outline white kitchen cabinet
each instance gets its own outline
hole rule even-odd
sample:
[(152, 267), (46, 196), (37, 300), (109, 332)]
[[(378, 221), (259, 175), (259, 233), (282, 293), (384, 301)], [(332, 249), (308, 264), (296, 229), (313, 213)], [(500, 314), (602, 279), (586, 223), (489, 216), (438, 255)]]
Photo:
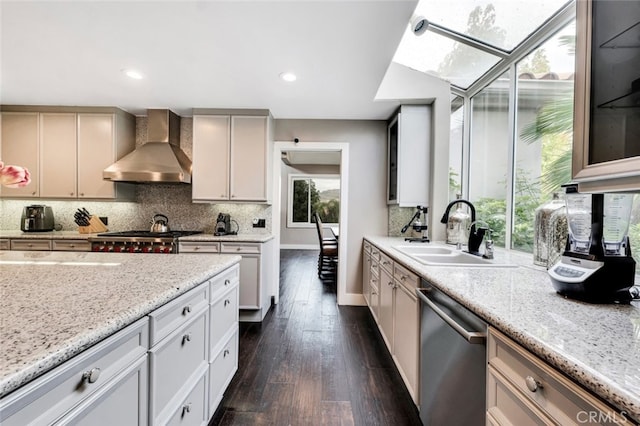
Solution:
[(270, 161), (271, 119), (268, 111), (260, 111), (258, 115), (231, 115), (199, 114), (195, 109), (193, 127), (193, 170), (192, 197), (194, 201), (236, 201), (269, 202), (270, 177), (269, 171)]
[[(115, 388), (124, 386), (131, 395), (135, 395), (135, 412), (141, 414), (136, 419), (145, 420), (142, 411), (146, 411), (146, 372), (134, 373), (143, 366), (149, 342), (148, 321), (145, 317), (78, 355), (35, 380), (0, 399), (0, 416), (3, 426), (21, 426), (29, 424), (51, 424), (55, 422), (67, 423), (65, 415), (73, 409), (70, 415), (80, 417), (94, 410), (101, 410), (100, 401), (104, 396), (107, 404), (112, 404), (113, 400), (109, 397)], [(129, 373), (135, 375), (144, 374), (144, 381), (140, 375), (132, 383), (128, 383)], [(83, 404), (83, 408), (75, 409), (79, 404)], [(144, 404), (144, 410), (137, 405)]]
[(431, 105), (402, 105), (388, 126), (387, 189), (387, 196), (388, 204), (396, 204), (403, 207), (429, 206), (429, 197), (431, 149)]
[(416, 293), (420, 281), (418, 277), (395, 264), (394, 271), (395, 292), (394, 305), (395, 310), (393, 336), (393, 356), (399, 371), (414, 401), (418, 403), (419, 378), (420, 306)]
[(394, 325), (394, 318), (395, 314), (394, 309), (395, 285), (392, 273), (392, 268), (383, 267), (383, 255), (381, 255), (379, 274), (380, 279), (378, 288), (380, 295), (380, 300), (378, 320), (382, 335), (391, 353), (393, 353), (393, 343), (394, 337), (393, 333)]
[(490, 326), (487, 351), (489, 366), (487, 380), (487, 418), (495, 424), (502, 425), (550, 424), (575, 425), (590, 423), (590, 419), (596, 418), (596, 424), (611, 425), (627, 424), (628, 420), (621, 416), (620, 411), (599, 400), (540, 359)]
[(134, 186), (127, 183), (116, 183), (102, 179), (102, 173), (104, 169), (135, 148), (135, 116), (115, 108), (95, 108), (3, 106), (2, 157), (5, 163), (28, 167), (33, 183), (20, 189), (2, 188), (2, 197), (30, 197), (72, 199), (131, 199), (134, 195)]
[(39, 196), (39, 118), (38, 112), (3, 112), (1, 118), (0, 159), (7, 165), (14, 165), (27, 168), (31, 176), (31, 184), (20, 188), (8, 188), (0, 185), (0, 194), (4, 197), (22, 197), (31, 198)]
[(179, 253), (220, 253), (220, 243), (216, 242), (210, 242), (206, 241), (202, 242), (186, 241), (179, 241)]
[(206, 426), (208, 422), (207, 397), (207, 373), (202, 375), (186, 397), (180, 403), (169, 420), (161, 424), (168, 426)]
[(371, 275), (370, 268), (371, 270), (371, 246), (366, 240), (363, 244), (363, 253), (362, 276), (362, 287), (363, 295), (368, 306), (370, 306), (371, 302), (371, 289), (370, 285)]
[(255, 322), (262, 321), (271, 306), (270, 287), (269, 277), (273, 276), (270, 272), (272, 258), (274, 254), (273, 240), (263, 243), (221, 242), (221, 254), (237, 254), (243, 256), (240, 265), (240, 276), (239, 295), (240, 321)]
[(367, 258), (366, 249), (370, 250), (371, 267), (368, 274), (370, 295), (367, 301), (378, 327), (408, 390), (417, 405), (419, 398), (420, 322), (420, 306), (415, 291), (420, 285), (420, 277), (392, 260), (391, 258), (367, 241), (364, 241), (364, 254)]
[(78, 118), (78, 163), (77, 167), (78, 181), (78, 198), (110, 199), (117, 198), (123, 198), (121, 192), (133, 191), (131, 185), (116, 183), (103, 179), (103, 170), (135, 148), (135, 118), (122, 114), (79, 113)]
[(52, 241), (48, 239), (11, 239), (10, 246), (11, 250), (32, 251), (50, 251), (52, 247)]
[(39, 113), (40, 123), (40, 175), (41, 179), (39, 184), (40, 192), (40, 197), (61, 198), (77, 198), (77, 125), (75, 113)]
[(147, 356), (140, 358), (122, 372), (108, 384), (104, 386), (92, 396), (75, 408), (60, 421), (54, 424), (57, 426), (70, 425), (103, 426), (123, 425), (138, 426), (144, 426), (148, 424), (147, 420), (148, 412), (147, 408), (148, 394), (148, 371)]
[(68, 239), (58, 240), (54, 239), (52, 242), (52, 251), (91, 251), (91, 244), (88, 240), (84, 239)]

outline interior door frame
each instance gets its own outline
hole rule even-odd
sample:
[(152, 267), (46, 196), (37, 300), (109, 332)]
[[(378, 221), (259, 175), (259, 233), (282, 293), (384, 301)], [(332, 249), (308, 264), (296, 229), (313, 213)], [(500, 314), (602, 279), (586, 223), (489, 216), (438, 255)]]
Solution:
[(348, 208), (349, 154), (349, 144), (342, 142), (309, 142), (297, 143), (290, 141), (275, 141), (272, 158), (273, 171), (272, 182), (273, 187), (272, 200), (272, 232), (274, 236), (275, 252), (273, 262), (273, 287), (271, 292), (274, 296), (274, 302), (279, 304), (280, 260), (281, 203), (281, 192), (282, 184), (281, 179), (282, 155), (283, 151), (327, 151), (340, 152), (340, 208), (339, 219), (340, 235), (338, 243), (339, 257), (339, 264), (337, 278), (337, 301), (339, 305), (350, 303), (346, 291), (347, 261), (346, 257), (348, 236)]

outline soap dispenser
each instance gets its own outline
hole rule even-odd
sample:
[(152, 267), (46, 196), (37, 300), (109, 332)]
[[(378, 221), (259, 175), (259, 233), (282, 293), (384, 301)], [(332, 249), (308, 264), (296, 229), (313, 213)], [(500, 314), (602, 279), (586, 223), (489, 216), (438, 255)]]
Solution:
[[(469, 237), (469, 227), (471, 220), (470, 215), (462, 209), (462, 203), (459, 203), (454, 213), (449, 215), (446, 230), (446, 244), (467, 244)], [(461, 198), (461, 194), (457, 194), (455, 199), (460, 200)]]

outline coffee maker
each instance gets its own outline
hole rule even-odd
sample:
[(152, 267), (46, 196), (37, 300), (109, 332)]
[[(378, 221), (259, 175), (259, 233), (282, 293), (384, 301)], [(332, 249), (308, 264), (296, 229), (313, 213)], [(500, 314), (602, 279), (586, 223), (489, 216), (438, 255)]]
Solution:
[(54, 231), (54, 217), (51, 207), (43, 205), (30, 205), (23, 208), (21, 219), (21, 225), (20, 227), (23, 232), (39, 232)]
[(218, 236), (227, 235), (236, 235), (237, 233), (236, 231), (232, 231), (231, 226), (232, 221), (229, 214), (219, 213), (218, 217), (217, 217), (214, 235)]
[(578, 192), (577, 184), (565, 185), (568, 229), (569, 233), (565, 249), (560, 261), (548, 270), (553, 285), (558, 293), (567, 297), (593, 303), (627, 303), (639, 293), (633, 290), (636, 263), (632, 257), (628, 234), (633, 198), (633, 194), (612, 193), (598, 194), (583, 194)]

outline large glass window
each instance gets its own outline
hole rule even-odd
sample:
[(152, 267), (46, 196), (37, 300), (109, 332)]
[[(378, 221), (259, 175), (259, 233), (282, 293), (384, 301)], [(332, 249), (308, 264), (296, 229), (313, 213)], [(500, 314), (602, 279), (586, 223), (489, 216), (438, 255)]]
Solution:
[(470, 143), (469, 198), (476, 208), (476, 219), (485, 222), (493, 231), (493, 239), (496, 246), (505, 247), (506, 218), (507, 182), (509, 171), (509, 146), (511, 139), (509, 135), (509, 77), (507, 72), (472, 98), (471, 130)]
[(289, 177), (289, 189), (287, 222), (289, 227), (314, 227), (312, 214), (317, 211), (324, 224), (338, 224), (339, 220), (340, 196), (340, 179), (339, 175), (301, 175), (291, 174)]
[(515, 195), (512, 247), (521, 250), (531, 252), (534, 236), (535, 208), (552, 199), (553, 192), (561, 192), (561, 185), (571, 181), (571, 155), (573, 128), (573, 96), (574, 86), (573, 77), (574, 69), (575, 25), (570, 25), (547, 41), (517, 64), (518, 81), (517, 88), (517, 108), (515, 154)]
[(454, 200), (457, 194), (461, 194), (462, 182), (462, 165), (464, 129), (464, 105), (462, 97), (456, 96), (451, 103), (450, 129), (449, 146), (449, 200)]

